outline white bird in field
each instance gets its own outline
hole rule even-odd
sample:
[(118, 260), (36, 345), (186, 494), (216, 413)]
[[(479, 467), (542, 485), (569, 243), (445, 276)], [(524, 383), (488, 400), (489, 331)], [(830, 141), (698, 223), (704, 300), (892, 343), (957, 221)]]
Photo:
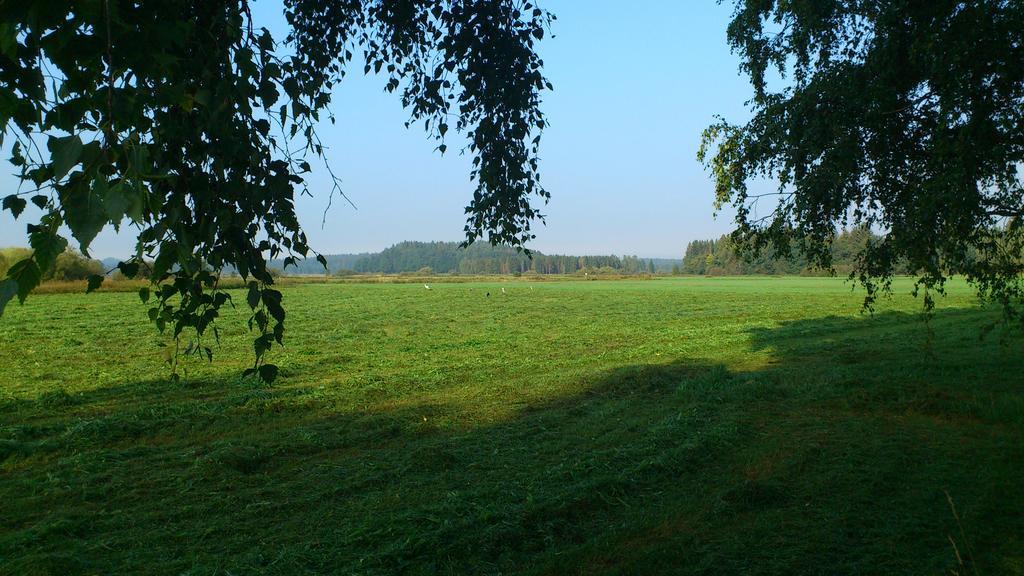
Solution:
[(428, 290), (431, 290), (431, 287), (429, 285), (425, 284), (424, 283), (424, 288)]
[(507, 294), (506, 291), (504, 287), (502, 287), (502, 292), (503, 294)]

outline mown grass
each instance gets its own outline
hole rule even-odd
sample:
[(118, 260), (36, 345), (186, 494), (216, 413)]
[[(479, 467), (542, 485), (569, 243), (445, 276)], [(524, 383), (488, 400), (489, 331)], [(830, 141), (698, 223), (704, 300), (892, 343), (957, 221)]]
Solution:
[(999, 314), (978, 308), (966, 287), (954, 286), (926, 327), (917, 316), (921, 303), (903, 295), (883, 303), (873, 317), (859, 314), (860, 296), (839, 280), (816, 278), (693, 278), (630, 282), (500, 283), (417, 285), (308, 284), (285, 287), (289, 329), (286, 348), (274, 354), (283, 376), (271, 387), (237, 376), (251, 357), (240, 311), (221, 325), (226, 333), (213, 364), (190, 362), (186, 379), (170, 382), (142, 306), (132, 294), (40, 295), (9, 309), (0, 324), (0, 572), (10, 574), (143, 573), (177, 574), (304, 573), (409, 574), (1024, 574), (1024, 358), (1021, 337), (997, 331), (983, 341), (978, 336)]

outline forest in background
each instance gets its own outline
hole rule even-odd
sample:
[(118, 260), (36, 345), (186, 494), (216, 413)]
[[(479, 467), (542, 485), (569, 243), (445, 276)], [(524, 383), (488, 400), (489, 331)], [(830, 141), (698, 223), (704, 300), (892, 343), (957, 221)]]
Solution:
[[(739, 256), (729, 235), (717, 239), (695, 240), (688, 243), (682, 259), (642, 258), (637, 256), (597, 255), (582, 256), (545, 254), (535, 251), (529, 256), (512, 248), (481, 243), (464, 248), (457, 242), (402, 242), (377, 253), (325, 255), (329, 275), (347, 275), (365, 273), (388, 274), (416, 273), (425, 274), (562, 274), (589, 273), (598, 274), (749, 275), (757, 274), (790, 275), (817, 273), (808, 269), (806, 258), (798, 256), (779, 258), (763, 254), (755, 258), (746, 258)], [(58, 258), (56, 266), (44, 279), (49, 280), (82, 280), (93, 274), (115, 270), (118, 259), (91, 260), (72, 250), (68, 250)], [(844, 274), (851, 270), (857, 254), (874, 235), (862, 228), (838, 233), (833, 244), (833, 265), (838, 273)], [(283, 260), (271, 260), (271, 267), (275, 274), (321, 275), (325, 272), (320, 263), (311, 257), (285, 269)], [(32, 252), (25, 248), (0, 248), (0, 275), (15, 262), (28, 256)]]
[[(588, 270), (629, 274), (669, 272), (682, 261), (678, 259), (652, 258), (648, 259), (632, 256), (601, 255), (595, 256), (549, 255), (534, 251), (529, 255), (509, 247), (478, 243), (462, 249), (460, 242), (443, 242), (403, 241), (377, 253), (324, 255), (331, 275), (346, 275), (356, 273), (371, 273), (394, 274), (417, 272), (439, 274), (517, 274), (526, 273), (549, 274), (568, 274)], [(294, 274), (324, 274), (323, 268), (315, 259), (308, 259), (288, 268), (287, 272)], [(284, 260), (278, 259), (269, 263), (276, 268), (283, 268)]]
[(456, 242), (401, 242), (379, 253), (364, 257), (355, 263), (354, 271), (368, 273), (391, 273), (414, 272), (428, 267), (433, 273), (454, 274), (508, 274), (525, 273), (550, 274), (569, 274), (586, 270), (603, 270), (626, 274), (657, 273), (657, 266), (654, 261), (633, 256), (599, 255), (580, 256), (566, 255), (550, 255), (535, 251), (529, 255), (509, 247), (479, 243), (463, 248)]
[[(341, 275), (360, 273), (400, 274), (405, 273), (462, 274), (572, 274), (581, 272), (627, 274), (747, 275), (754, 274), (787, 275), (815, 273), (808, 269), (807, 260), (799, 256), (780, 258), (764, 254), (754, 258), (741, 258), (728, 234), (717, 239), (695, 240), (688, 243), (682, 259), (642, 258), (637, 256), (597, 255), (582, 256), (568, 255), (550, 255), (535, 251), (529, 256), (512, 248), (481, 243), (462, 248), (458, 242), (429, 242), (407, 241), (396, 244), (378, 253), (325, 255), (330, 274)], [(862, 228), (838, 233), (833, 246), (833, 264), (838, 273), (846, 273), (852, 268), (857, 254), (873, 235)], [(314, 260), (310, 259), (288, 268), (288, 272), (298, 274), (323, 274), (323, 268)], [(270, 264), (277, 268), (283, 267), (283, 260), (275, 260)]]
[[(687, 245), (681, 265), (673, 269), (674, 274), (709, 275), (750, 275), (754, 274), (777, 275), (789, 275), (825, 272), (809, 269), (807, 259), (801, 255), (794, 255), (784, 258), (775, 257), (765, 252), (756, 257), (745, 258), (738, 255), (732, 240), (727, 234), (717, 239), (692, 241)], [(838, 274), (847, 274), (853, 269), (858, 253), (865, 248), (869, 240), (881, 238), (864, 228), (856, 228), (851, 230), (844, 230), (837, 234), (831, 246), (833, 267)]]

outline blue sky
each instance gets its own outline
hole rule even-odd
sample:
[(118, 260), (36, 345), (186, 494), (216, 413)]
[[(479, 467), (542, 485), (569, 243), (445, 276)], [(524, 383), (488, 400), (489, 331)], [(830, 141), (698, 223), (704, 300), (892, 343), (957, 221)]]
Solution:
[[(733, 3), (718, 4), (713, 0), (548, 0), (541, 5), (557, 14), (553, 35), (540, 44), (546, 74), (556, 89), (545, 96), (544, 109), (551, 122), (541, 145), (542, 180), (553, 196), (546, 208), (547, 226), (537, 226), (533, 248), (548, 253), (597, 254), (634, 254), (646, 257), (680, 257), (688, 240), (717, 236), (730, 230), (732, 212), (726, 211), (713, 218), (713, 184), (695, 157), (701, 131), (720, 113), (733, 122), (748, 118), (744, 103), (752, 94), (748, 81), (738, 74), (738, 58), (730, 53), (724, 36)], [(458, 153), (462, 138), (449, 136), (449, 152), (442, 157), (420, 127), (405, 128), (406, 113), (395, 95), (383, 93), (384, 78), (363, 75), (359, 66), (337, 89), (334, 96), (335, 125), (324, 123), (321, 132), (332, 167), (357, 209), (336, 198), (322, 227), (328, 189), (322, 168), (313, 177), (314, 198), (300, 198), (296, 205), (313, 247), (324, 253), (376, 251), (403, 240), (461, 240), (465, 206), (474, 188), (469, 179), (469, 158)], [(92, 256), (127, 256), (133, 247), (133, 235), (106, 230), (92, 245)], [(28, 211), (16, 222), (5, 211), (0, 218), (0, 245), (25, 245), (24, 225), (35, 215)], [(283, 38), (279, 1), (255, 0), (255, 18)], [(7, 190), (17, 185), (5, 163), (0, 183)]]

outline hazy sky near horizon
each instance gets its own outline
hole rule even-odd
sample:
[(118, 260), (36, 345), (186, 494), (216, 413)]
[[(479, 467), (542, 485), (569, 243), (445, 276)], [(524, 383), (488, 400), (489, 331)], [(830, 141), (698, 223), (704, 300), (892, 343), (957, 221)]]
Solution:
[[(541, 144), (542, 181), (553, 196), (545, 209), (548, 224), (536, 226), (532, 248), (548, 253), (591, 254), (634, 254), (644, 257), (680, 257), (688, 240), (718, 236), (731, 230), (732, 211), (713, 217), (713, 183), (695, 156), (702, 130), (719, 114), (734, 122), (750, 117), (743, 104), (753, 94), (748, 81), (738, 73), (739, 59), (728, 50), (725, 33), (733, 3), (710, 0), (640, 0), (626, 4), (618, 0), (546, 0), (540, 4), (557, 15), (553, 33), (538, 46), (555, 91), (545, 93), (543, 108), (550, 121)], [(332, 106), (337, 124), (324, 122), (320, 130), (331, 165), (356, 209), (337, 197), (326, 214), (329, 187), (324, 168), (315, 166), (311, 187), (315, 196), (297, 199), (298, 214), (314, 248), (323, 253), (375, 252), (402, 240), (462, 240), (465, 208), (475, 188), (469, 179), (470, 156), (458, 154), (465, 138), (449, 133), (449, 152), (442, 157), (420, 126), (403, 127), (408, 117), (396, 95), (384, 93), (385, 77), (364, 76), (359, 65), (336, 89)], [(127, 256), (135, 245), (131, 227), (117, 235), (108, 228), (92, 244), (93, 257)], [(0, 245), (26, 245), (25, 225), (39, 215), (31, 206), (16, 222), (7, 211), (0, 215)], [(285, 36), (279, 0), (254, 0), (256, 25), (269, 27), (279, 39)], [(18, 186), (4, 154), (0, 183), (8, 191)]]

